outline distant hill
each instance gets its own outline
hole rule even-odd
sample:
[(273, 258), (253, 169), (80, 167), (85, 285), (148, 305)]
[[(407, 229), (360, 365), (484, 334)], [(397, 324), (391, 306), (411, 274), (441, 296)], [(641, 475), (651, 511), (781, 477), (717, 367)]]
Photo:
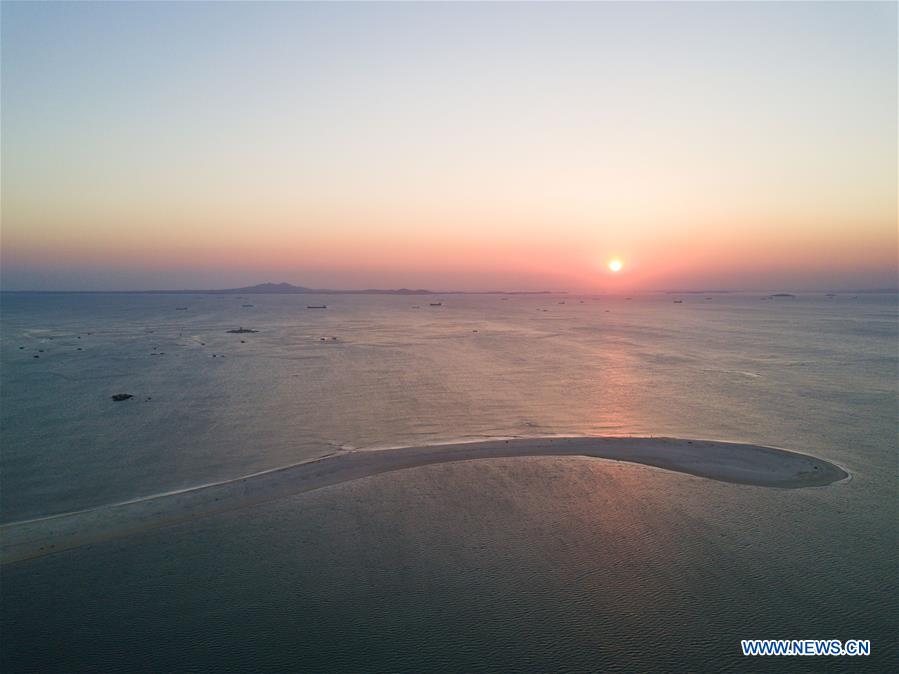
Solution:
[(228, 289), (194, 290), (164, 291), (135, 291), (133, 292), (156, 293), (212, 294), (352, 294), (404, 295), (465, 294), (547, 294), (553, 291), (519, 292), (498, 291), (480, 292), (452, 291), (441, 292), (424, 289), (410, 289), (406, 288), (392, 289), (370, 289), (344, 290), (317, 288), (312, 288), (301, 286), (296, 286), (286, 282), (276, 283), (269, 282), (251, 286)]
[(297, 293), (311, 292), (311, 289), (305, 287), (297, 286), (285, 282), (279, 283), (274, 283), (268, 282), (251, 286), (233, 289), (212, 290), (205, 292), (222, 293)]
[(414, 294), (421, 295), (434, 294), (434, 292), (426, 289), (379, 289), (347, 290), (319, 289), (293, 285), (285, 282), (277, 283), (268, 282), (252, 286), (231, 289), (180, 291), (179, 292), (214, 294), (390, 294), (409, 295)]
[(421, 295), (488, 294), (523, 295), (542, 294), (560, 294), (555, 291), (440, 291), (434, 291), (426, 289), (371, 289), (349, 290), (321, 289), (296, 286), (286, 282), (276, 283), (268, 282), (246, 287), (223, 289), (142, 290), (102, 291), (4, 291), (22, 293), (48, 293), (119, 294), (202, 294), (225, 295), (268, 294), (322, 294), (339, 295), (358, 294), (381, 295)]

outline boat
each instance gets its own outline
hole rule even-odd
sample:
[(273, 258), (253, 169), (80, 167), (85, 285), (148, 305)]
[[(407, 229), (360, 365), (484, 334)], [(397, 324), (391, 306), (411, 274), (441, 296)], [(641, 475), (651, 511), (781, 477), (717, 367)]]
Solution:
[(433, 302), (429, 304), (431, 305), (429, 306), (442, 306), (442, 302)]
[(321, 304), (323, 305), (307, 305), (307, 309), (327, 309), (327, 305)]
[(672, 301), (674, 302), (672, 303), (683, 303), (683, 300), (677, 299)]

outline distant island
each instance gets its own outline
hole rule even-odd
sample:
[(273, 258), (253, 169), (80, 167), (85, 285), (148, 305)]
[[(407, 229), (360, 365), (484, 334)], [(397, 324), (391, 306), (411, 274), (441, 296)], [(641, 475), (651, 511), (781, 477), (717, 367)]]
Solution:
[(57, 291), (45, 291), (25, 290), (4, 292), (31, 293), (107, 294), (210, 294), (214, 295), (273, 294), (316, 294), (349, 295), (355, 294), (370, 295), (456, 295), (465, 294), (478, 295), (491, 294), (514, 295), (563, 294), (567, 291), (551, 291), (547, 290), (537, 291), (436, 291), (425, 289), (368, 289), (346, 290), (312, 288), (293, 285), (285, 282), (277, 283), (268, 282), (246, 287), (223, 289), (140, 290), (80, 291), (61, 290)]
[[(391, 289), (370, 288), (366, 289), (341, 289), (313, 288), (295, 285), (285, 282), (275, 283), (268, 282), (255, 285), (235, 288), (215, 289), (189, 289), (103, 290), (0, 290), (1, 293), (22, 294), (163, 294), (186, 295), (236, 295), (259, 294), (307, 294), (332, 295), (521, 295), (573, 294), (566, 290), (517, 291), (501, 290), (478, 291), (414, 289), (405, 288)], [(752, 294), (765, 291), (740, 289), (736, 290), (717, 289), (707, 290), (674, 290), (661, 289), (637, 292), (634, 294), (701, 295)], [(801, 294), (821, 294), (827, 292), (831, 295), (837, 293), (854, 295), (863, 294), (894, 294), (899, 292), (898, 288), (875, 288), (870, 289), (836, 290), (803, 290)], [(772, 295), (768, 294), (765, 298), (796, 297), (791, 293), (779, 292)], [(610, 292), (572, 291), (576, 295), (604, 295)]]

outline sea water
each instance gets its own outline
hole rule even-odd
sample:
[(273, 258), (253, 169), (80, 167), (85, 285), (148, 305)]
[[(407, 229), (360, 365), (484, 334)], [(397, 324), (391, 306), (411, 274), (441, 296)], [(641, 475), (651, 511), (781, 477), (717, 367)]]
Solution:
[[(3, 294), (0, 307), (0, 505), (4, 523), (78, 510), (231, 478), (339, 451), (498, 437), (558, 435), (657, 435), (742, 441), (811, 453), (847, 468), (853, 479), (830, 487), (788, 491), (731, 485), (639, 466), (578, 458), (496, 460), (432, 466), (371, 478), (4, 567), (2, 572), (3, 670), (407, 670), (657, 670), (885, 668), (896, 657), (897, 299), (895, 295), (807, 295), (769, 299), (759, 294), (594, 296), (530, 295), (364, 296), (244, 295)], [(749, 638), (870, 638), (874, 655), (867, 659), (745, 659), (738, 641)], [(115, 403), (116, 392), (135, 396)]]

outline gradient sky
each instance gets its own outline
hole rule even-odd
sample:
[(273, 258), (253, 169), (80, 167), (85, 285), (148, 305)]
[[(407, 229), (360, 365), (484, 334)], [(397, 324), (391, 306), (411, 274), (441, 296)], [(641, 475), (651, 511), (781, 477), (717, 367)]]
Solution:
[[(425, 287), (443, 289), (649, 290), (662, 288), (829, 289), (896, 286), (897, 276), (897, 7), (895, 3), (298, 4), (276, 3), (2, 3), (2, 284), (4, 289), (105, 289), (226, 287), (272, 280), (322, 287)], [(626, 268), (614, 276), (605, 267), (611, 257), (621, 257)]]

